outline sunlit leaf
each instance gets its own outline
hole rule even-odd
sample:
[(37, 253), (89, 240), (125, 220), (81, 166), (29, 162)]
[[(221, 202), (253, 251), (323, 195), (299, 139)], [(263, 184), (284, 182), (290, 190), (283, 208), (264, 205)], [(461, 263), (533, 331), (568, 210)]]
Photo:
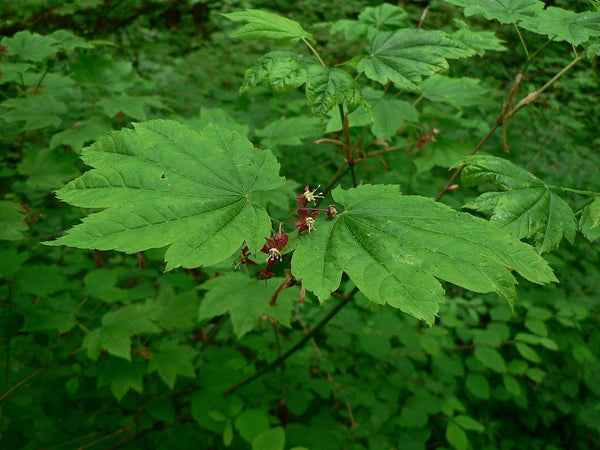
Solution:
[(513, 23), (530, 17), (534, 17), (543, 10), (545, 6), (543, 2), (538, 0), (447, 0), (443, 0), (444, 2), (463, 7), (465, 15), (469, 16), (474, 15), (482, 15), (489, 20), (497, 20), (502, 23)]
[(317, 221), (317, 230), (302, 238), (292, 258), (292, 271), (297, 278), (302, 278), (304, 285), (323, 301), (339, 286), (344, 271), (370, 301), (380, 304), (389, 304), (431, 324), (445, 295), (439, 280), (445, 280), (477, 292), (497, 292), (513, 302), (515, 298), (515, 280), (508, 267), (512, 268), (531, 281), (541, 284), (556, 280), (550, 268), (534, 249), (485, 221), (422, 197), (400, 195), (397, 186), (364, 185), (347, 191), (337, 188), (333, 191), (333, 198), (341, 212), (332, 220)]
[(570, 243), (574, 239), (576, 228), (575, 216), (567, 203), (539, 179), (532, 174), (507, 160), (498, 157), (477, 155), (463, 160), (466, 166), (462, 173), (462, 181), (465, 186), (475, 185), (483, 181), (491, 180), (503, 191), (499, 192), (486, 192), (464, 206), (465, 209), (475, 210), (489, 217), (491, 222), (500, 228), (520, 238), (534, 237), (537, 249), (543, 253), (557, 248), (564, 236)]
[(270, 220), (263, 207), (253, 202), (251, 192), (260, 190), (267, 191), (282, 186), (285, 180), (278, 176), (279, 165), (269, 150), (255, 149), (245, 137), (226, 129), (210, 126), (198, 133), (176, 122), (168, 121), (152, 121), (106, 136), (82, 152), (83, 161), (95, 168), (68, 184), (56, 193), (59, 198), (74, 205), (87, 208), (101, 208), (105, 210), (91, 214), (64, 236), (47, 244), (52, 245), (68, 245), (83, 248), (112, 249), (131, 253), (151, 248), (169, 247), (165, 256), (168, 270), (178, 266), (191, 267), (216, 264), (230, 257), (244, 242), (252, 248), (260, 248), (271, 229)]
[(358, 71), (364, 72), (367, 77), (384, 85), (390, 80), (400, 89), (416, 90), (423, 77), (448, 69), (447, 59), (466, 57), (473, 54), (472, 50), (454, 41), (446, 34), (440, 31), (427, 30), (402, 29), (394, 32), (378, 32), (372, 39), (368, 55), (360, 59), (356, 67)]
[(301, 25), (294, 21), (279, 15), (260, 10), (248, 9), (249, 10), (224, 14), (224, 16), (233, 21), (247, 23), (230, 35), (233, 37), (238, 37), (249, 40), (273, 40), (282, 45), (287, 45), (295, 43), (301, 39), (306, 39), (315, 43), (314, 37), (303, 29)]

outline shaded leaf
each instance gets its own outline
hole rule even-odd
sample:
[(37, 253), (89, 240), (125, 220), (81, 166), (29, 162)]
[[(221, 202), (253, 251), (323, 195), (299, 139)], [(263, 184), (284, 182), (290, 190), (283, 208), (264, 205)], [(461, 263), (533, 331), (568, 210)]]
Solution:
[(9, 99), (3, 102), (0, 106), (11, 109), (2, 114), (2, 119), (9, 123), (24, 121), (23, 131), (28, 131), (35, 130), (52, 126), (58, 126), (62, 121), (61, 116), (66, 112), (66, 108), (65, 104), (57, 100), (54, 96), (47, 94), (42, 94), (38, 95), (33, 95), (27, 98)]
[(233, 37), (238, 37), (249, 40), (273, 40), (279, 44), (283, 45), (287, 45), (295, 43), (301, 39), (306, 39), (314, 43), (315, 39), (311, 34), (305, 31), (299, 23), (279, 15), (260, 10), (248, 9), (249, 10), (224, 14), (224, 16), (233, 21), (247, 23), (230, 35)]
[(11, 201), (4, 201), (0, 201), (0, 240), (19, 240), (23, 238), (23, 233), (28, 230), (28, 224), (24, 221), (25, 217), (24, 212), (19, 204)]
[(600, 12), (585, 12), (579, 13), (555, 7), (549, 7), (537, 14), (537, 16), (520, 22), (519, 26), (533, 32), (546, 35), (553, 40), (566, 41), (575, 46), (579, 45), (587, 41), (593, 36), (600, 36)]
[(446, 3), (464, 7), (464, 14), (468, 16), (475, 15), (482, 15), (489, 20), (497, 20), (502, 23), (512, 23), (532, 17), (536, 17), (545, 7), (544, 2), (537, 0), (496, 0), (492, 1), (488, 0), (442, 0)]
[(160, 376), (169, 388), (173, 389), (176, 379), (178, 375), (194, 378), (196, 376), (193, 364), (193, 361), (197, 353), (196, 350), (187, 345), (181, 345), (174, 341), (162, 342), (158, 351), (152, 352), (152, 356), (148, 365), (148, 373), (157, 371)]
[(252, 443), (252, 450), (284, 450), (285, 446), (285, 431), (283, 427), (276, 427), (265, 431), (255, 437)]
[(28, 61), (39, 62), (55, 54), (58, 50), (54, 45), (56, 41), (51, 36), (43, 36), (39, 34), (28, 31), (19, 31), (11, 38), (6, 37), (2, 39), (1, 44), (7, 47), (7, 55), (14, 56), (23, 61)]
[(530, 247), (482, 220), (467, 214), (459, 213), (446, 206), (423, 197), (399, 195), (398, 186), (382, 186), (367, 185), (345, 191), (337, 187), (333, 192), (334, 200), (342, 212), (332, 220), (317, 221), (317, 232), (302, 236), (292, 259), (292, 271), (297, 278), (302, 278), (304, 285), (323, 301), (339, 286), (342, 272), (346, 273), (368, 299), (377, 304), (387, 303), (431, 324), (445, 295), (438, 279), (448, 281), (477, 292), (497, 292), (513, 302), (515, 298), (515, 280), (507, 267), (513, 268), (531, 281), (538, 283), (554, 282), (555, 278), (545, 261)]
[(584, 208), (579, 223), (579, 227), (584, 236), (590, 241), (594, 241), (600, 237), (600, 198), (598, 198), (589, 205)]
[(56, 30), (48, 36), (55, 41), (54, 44), (58, 49), (63, 50), (72, 50), (76, 48), (85, 48), (87, 49), (94, 48), (94, 46), (86, 42), (84, 39), (77, 36), (73, 32), (66, 30), (62, 29), (60, 30)]
[(447, 425), (446, 432), (446, 439), (453, 448), (457, 450), (467, 450), (469, 445), (468, 443), (468, 439), (464, 430), (454, 422), (449, 421)]
[(504, 51), (507, 49), (502, 44), (503, 41), (496, 37), (493, 31), (471, 30), (469, 26), (463, 21), (455, 18), (454, 23), (460, 28), (456, 32), (452, 33), (453, 40), (461, 43), (476, 52), (480, 56), (484, 56), (486, 51)]
[(474, 357), (486, 367), (500, 373), (506, 373), (506, 365), (504, 360), (499, 352), (494, 348), (487, 346), (476, 346), (474, 352)]
[(322, 126), (316, 118), (308, 117), (295, 117), (287, 118), (283, 117), (270, 123), (263, 129), (256, 130), (255, 134), (262, 138), (260, 143), (268, 148), (283, 145), (297, 146), (302, 145), (304, 139), (313, 139), (322, 133)]
[(364, 72), (367, 77), (384, 85), (390, 80), (400, 89), (416, 90), (423, 77), (448, 69), (447, 59), (466, 57), (472, 55), (473, 51), (454, 41), (447, 35), (441, 31), (427, 30), (402, 29), (394, 32), (379, 32), (373, 37), (369, 51), (369, 55), (361, 58), (356, 65), (357, 71)]
[(384, 98), (372, 103), (372, 113), (374, 118), (374, 122), (371, 129), (375, 137), (380, 140), (387, 140), (393, 137), (401, 126), (406, 122), (417, 122), (418, 118), (418, 112), (412, 104), (401, 100)]
[(132, 389), (140, 394), (143, 390), (143, 377), (145, 372), (145, 368), (143, 363), (139, 361), (128, 362), (120, 358), (110, 358), (100, 366), (98, 381), (98, 387), (109, 385), (116, 399), (120, 401), (129, 390)]
[(101, 320), (102, 326), (95, 329), (85, 336), (82, 344), (82, 348), (86, 349), (89, 357), (93, 360), (97, 360), (102, 349), (113, 355), (127, 360), (131, 360), (131, 336), (139, 334), (146, 334), (157, 333), (161, 331), (159, 327), (155, 324), (156, 308), (151, 304), (140, 304), (138, 303), (117, 309), (104, 314)]
[(24, 157), (17, 167), (18, 173), (28, 177), (26, 183), (28, 187), (44, 190), (48, 190), (60, 187), (67, 181), (80, 174), (77, 168), (77, 157), (74, 153), (62, 152), (44, 147), (31, 149)]
[(489, 90), (480, 86), (480, 80), (466, 77), (456, 78), (452, 78), (436, 74), (430, 77), (423, 82), (421, 87), (423, 96), (431, 101), (449, 104), (453, 106), (461, 107), (488, 105), (492, 104)]
[(423, 149), (419, 151), (414, 161), (418, 171), (421, 172), (428, 170), (435, 166), (445, 167), (448, 168), (454, 166), (459, 161), (469, 154), (473, 146), (463, 141), (440, 138), (436, 138), (436, 142), (429, 142)]
[(22, 83), (25, 73), (35, 67), (31, 64), (25, 63), (17, 63), (5, 61), (6, 62), (0, 62), (0, 85), (15, 82)]
[(462, 181), (464, 186), (471, 186), (487, 180), (493, 181), (503, 192), (486, 192), (464, 206), (464, 208), (477, 211), (489, 217), (492, 223), (520, 238), (534, 237), (536, 248), (542, 253), (556, 249), (564, 236), (571, 243), (575, 237), (576, 225), (574, 214), (567, 203), (551, 191), (550, 187), (546, 185), (534, 175), (505, 159), (491, 156), (479, 155), (467, 158), (462, 161), (466, 166), (462, 173)]
[(113, 61), (112, 57), (105, 55), (97, 56), (88, 53), (84, 54), (80, 54), (75, 61), (71, 65), (71, 75), (81, 86), (94, 87), (111, 93), (124, 91), (136, 83), (136, 75), (134, 74), (132, 64), (125, 61)]
[(50, 148), (53, 149), (61, 145), (69, 145), (75, 152), (79, 153), (84, 145), (100, 137), (112, 129), (110, 120), (107, 117), (93, 116), (85, 120), (76, 122), (68, 128), (53, 135), (50, 142)]
[(279, 294), (277, 306), (270, 306), (269, 303), (277, 285), (283, 281), (281, 278), (271, 278), (268, 287), (258, 279), (249, 278), (245, 273), (231, 273), (210, 280), (202, 284), (200, 288), (207, 291), (201, 302), (199, 312), (199, 319), (202, 320), (229, 313), (235, 334), (240, 338), (258, 325), (259, 319), (263, 314), (269, 315), (285, 326), (289, 326), (294, 299), (298, 298), (299, 292), (294, 289), (285, 289)]
[(216, 126), (229, 129), (238, 133), (244, 136), (247, 136), (249, 132), (249, 128), (248, 124), (236, 121), (225, 109), (219, 108), (211, 108), (201, 107), (200, 116), (189, 119), (180, 118), (179, 121), (193, 129), (200, 132), (211, 123)]
[(399, 28), (408, 25), (409, 21), (408, 15), (401, 7), (387, 3), (374, 7), (368, 7), (360, 13), (357, 20), (351, 20), (345, 19), (337, 21), (330, 26), (330, 34), (343, 33), (347, 41), (362, 37), (366, 37), (370, 38), (379, 31), (391, 31)]
[(147, 96), (133, 97), (125, 95), (121, 95), (117, 97), (101, 99), (98, 103), (109, 117), (113, 117), (120, 113), (123, 113), (132, 118), (143, 121), (147, 119), (147, 112), (148, 107), (160, 108), (164, 108), (164, 104), (160, 101), (160, 97), (156, 96)]
[(71, 229), (67, 235), (46, 244), (51, 245), (67, 245), (83, 248), (112, 249), (132, 253), (152, 248), (169, 247), (165, 255), (168, 270), (178, 266), (191, 267), (216, 264), (228, 258), (245, 242), (253, 249), (262, 247), (265, 236), (270, 234), (271, 226), (269, 218), (263, 207), (254, 203), (251, 196), (253, 191), (274, 189), (284, 185), (284, 179), (278, 176), (279, 165), (269, 151), (256, 149), (245, 137), (226, 129), (210, 126), (198, 133), (176, 122), (159, 120), (136, 125), (134, 130), (127, 129), (109, 134), (82, 152), (82, 159), (94, 168), (68, 184), (56, 193), (59, 198), (74, 205), (87, 208), (107, 208), (84, 218), (83, 223)]

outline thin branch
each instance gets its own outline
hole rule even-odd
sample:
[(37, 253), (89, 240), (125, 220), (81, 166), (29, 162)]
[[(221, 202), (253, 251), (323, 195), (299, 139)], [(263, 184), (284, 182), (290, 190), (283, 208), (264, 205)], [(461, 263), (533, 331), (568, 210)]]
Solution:
[(310, 49), (317, 58), (321, 64), (325, 67), (327, 67), (326, 65), (316, 50), (310, 43), (307, 39), (303, 37), (302, 40)]
[(239, 382), (234, 384), (222, 391), (223, 396), (229, 394), (235, 391), (280, 365), (288, 358), (303, 347), (306, 343), (330, 321), (353, 297), (354, 292), (349, 293), (351, 294), (345, 296), (315, 327), (300, 340), (287, 351), (270, 363), (266, 365), (255, 373)]
[[(520, 109), (533, 102), (547, 89), (576, 64), (587, 55), (583, 52), (560, 71), (539, 89), (528, 95), (519, 102), (515, 108), (510, 109), (511, 97), (516, 93), (516, 89), (520, 83), (522, 75), (518, 74), (506, 100), (504, 103), (503, 108), (495, 123), (488, 132), (473, 149), (469, 155), (474, 155), (483, 145), (496, 130), (502, 124), (516, 114)], [(450, 189), (466, 165), (460, 165), (445, 185), (435, 197), (435, 201), (439, 201)]]

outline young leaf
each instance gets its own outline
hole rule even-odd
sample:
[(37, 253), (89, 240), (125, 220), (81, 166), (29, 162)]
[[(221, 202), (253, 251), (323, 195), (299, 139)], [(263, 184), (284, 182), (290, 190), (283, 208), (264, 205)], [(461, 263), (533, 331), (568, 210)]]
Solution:
[(308, 66), (316, 63), (316, 60), (302, 56), (292, 52), (279, 51), (269, 53), (260, 58), (251, 68), (246, 71), (243, 83), (240, 89), (240, 93), (258, 85), (261, 81), (266, 80), (271, 89), (279, 93), (294, 89), (299, 87), (306, 83), (307, 77), (306, 71)]
[(593, 241), (600, 237), (600, 199), (598, 198), (584, 209), (579, 224), (580, 229), (583, 234), (588, 240)]
[(308, 67), (307, 73), (306, 92), (306, 96), (313, 111), (319, 117), (324, 118), (329, 111), (339, 104), (346, 104), (348, 112), (354, 111), (362, 103), (362, 96), (361, 89), (352, 76), (343, 70), (338, 68), (330, 68), (315, 64)]
[(47, 245), (67, 245), (82, 248), (112, 249), (132, 253), (152, 248), (169, 247), (165, 255), (168, 270), (179, 266), (190, 267), (216, 264), (228, 258), (245, 242), (252, 249), (260, 248), (271, 229), (270, 220), (264, 208), (252, 201), (252, 191), (276, 189), (284, 184), (284, 179), (278, 176), (279, 164), (269, 151), (255, 149), (245, 137), (226, 129), (210, 126), (198, 133), (176, 122), (159, 120), (135, 125), (135, 130), (127, 129), (109, 134), (82, 152), (82, 159), (94, 168), (68, 184), (56, 193), (59, 198), (76, 206), (87, 208), (107, 208), (100, 212), (91, 214), (64, 236)]
[(514, 286), (516, 281), (507, 267), (513, 268), (530, 281), (541, 284), (556, 280), (547, 263), (530, 247), (482, 220), (422, 197), (400, 195), (397, 186), (364, 185), (347, 191), (337, 188), (332, 192), (335, 203), (345, 210), (333, 219), (317, 222), (317, 231), (303, 236), (292, 258), (292, 271), (297, 278), (302, 278), (305, 287), (314, 292), (322, 302), (339, 286), (342, 272), (346, 273), (368, 299), (377, 304), (387, 303), (431, 324), (444, 297), (444, 292), (437, 279), (448, 281), (476, 292), (497, 292), (513, 302), (516, 295)]
[(296, 43), (299, 39), (307, 39), (314, 43), (315, 39), (311, 34), (307, 32), (296, 22), (279, 15), (260, 10), (248, 9), (249, 10), (224, 14), (224, 16), (233, 21), (247, 23), (230, 35), (233, 37), (238, 37), (249, 40), (272, 40), (281, 45), (288, 45)]
[(373, 26), (375, 30), (382, 31), (393, 30), (408, 25), (409, 21), (408, 15), (406, 13), (401, 7), (387, 3), (381, 5), (376, 7), (368, 7), (359, 14), (358, 20), (362, 23)]
[(521, 21), (519, 26), (539, 34), (545, 34), (552, 40), (566, 41), (575, 46), (588, 41), (591, 36), (600, 36), (600, 12), (585, 12), (579, 13), (555, 7), (550, 7), (540, 12), (536, 17)]
[(463, 185), (470, 186), (486, 180), (491, 180), (504, 192), (487, 192), (465, 205), (464, 208), (477, 211), (489, 217), (492, 223), (520, 238), (528, 238), (534, 236), (536, 247), (541, 253), (550, 251), (558, 247), (563, 237), (572, 242), (575, 236), (576, 226), (574, 214), (567, 203), (551, 191), (550, 187), (529, 172), (502, 158), (480, 155), (467, 158), (462, 161), (466, 166), (462, 173)]
[(379, 32), (372, 38), (369, 55), (360, 59), (356, 67), (358, 71), (364, 72), (367, 77), (384, 85), (390, 80), (400, 89), (416, 90), (423, 77), (441, 71), (447, 70), (448, 66), (447, 59), (471, 56), (473, 51), (459, 43), (455, 42), (447, 35), (441, 31), (427, 30), (402, 29), (394, 32)]
[(230, 274), (211, 279), (200, 286), (201, 290), (208, 290), (200, 305), (199, 314), (199, 320), (215, 317), (229, 312), (235, 333), (239, 339), (245, 334), (254, 329), (258, 323), (259, 318), (265, 313), (284, 325), (289, 327), (293, 304), (293, 299), (298, 295), (297, 291), (290, 289), (282, 290), (278, 297), (277, 306), (270, 306), (269, 302), (277, 284), (284, 280), (275, 278), (271, 279), (272, 284), (268, 286), (256, 279), (249, 278), (246, 274), (238, 273), (230, 273)]
[(480, 14), (489, 20), (497, 20), (502, 23), (509, 24), (535, 16), (543, 10), (545, 6), (543, 2), (538, 0), (497, 0), (493, 1), (487, 0), (443, 0), (444, 2), (459, 6), (464, 7), (464, 14), (468, 16)]
[(196, 350), (186, 345), (181, 345), (174, 341), (161, 342), (159, 351), (153, 352), (148, 367), (148, 372), (158, 371), (158, 373), (169, 388), (173, 389), (177, 375), (195, 378), (195, 372), (193, 364), (193, 360), (197, 354)]

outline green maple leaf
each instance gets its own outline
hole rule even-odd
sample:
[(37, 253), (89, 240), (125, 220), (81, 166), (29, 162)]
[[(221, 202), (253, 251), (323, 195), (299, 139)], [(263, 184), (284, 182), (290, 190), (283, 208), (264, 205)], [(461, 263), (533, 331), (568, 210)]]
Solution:
[(164, 108), (164, 104), (160, 100), (159, 96), (147, 96), (133, 97), (125, 95), (120, 95), (119, 97), (103, 99), (98, 102), (98, 103), (109, 117), (113, 117), (121, 112), (137, 120), (145, 121), (147, 117), (147, 108), (151, 106), (155, 108)]
[(153, 304), (133, 304), (107, 313), (103, 315), (101, 320), (102, 326), (91, 331), (84, 339), (81, 347), (86, 349), (89, 357), (94, 360), (98, 359), (102, 349), (113, 355), (127, 360), (131, 360), (131, 336), (139, 334), (148, 334), (160, 332), (160, 328), (155, 323), (156, 320), (157, 310)]
[(61, 117), (67, 110), (65, 104), (57, 100), (54, 96), (46, 94), (34, 95), (27, 98), (11, 99), (2, 102), (1, 107), (11, 108), (2, 114), (2, 119), (9, 123), (20, 121), (26, 121), (22, 131), (27, 131), (36, 130), (52, 126), (58, 126), (62, 121)]
[(24, 211), (18, 203), (11, 201), (6, 201), (2, 200), (0, 203), (0, 240), (20, 240), (25, 236), (22, 234), (28, 230), (28, 225), (24, 220), (25, 218)]
[(464, 107), (482, 105), (490, 105), (491, 103), (489, 90), (479, 85), (480, 80), (466, 77), (456, 78), (452, 78), (435, 74), (422, 83), (422, 92), (425, 98), (431, 101), (446, 103), (458, 107)]
[(284, 279), (278, 278), (271, 278), (268, 286), (256, 279), (252, 279), (241, 273), (231, 273), (209, 280), (201, 285), (200, 289), (207, 291), (200, 305), (199, 314), (200, 320), (211, 318), (223, 314), (229, 313), (232, 322), (234, 333), (240, 338), (257, 326), (260, 317), (264, 314), (269, 315), (285, 326), (289, 326), (293, 305), (293, 301), (300, 294), (294, 289), (286, 289), (280, 292), (276, 306), (270, 306), (270, 300), (276, 288)]
[(314, 138), (322, 133), (322, 127), (317, 119), (312, 117), (295, 117), (287, 118), (283, 117), (272, 122), (263, 129), (254, 131), (256, 135), (262, 138), (261, 143), (268, 147), (275, 147), (283, 145), (297, 146), (302, 145), (303, 139)]
[(502, 23), (508, 24), (536, 16), (543, 10), (545, 6), (543, 2), (538, 0), (449, 0), (443, 0), (444, 2), (459, 6), (464, 7), (464, 14), (468, 16), (475, 15), (482, 15), (489, 20), (497, 20)]
[(534, 237), (537, 249), (541, 252), (547, 252), (557, 248), (563, 237), (572, 243), (576, 229), (575, 217), (569, 205), (552, 191), (549, 186), (529, 172), (502, 158), (479, 155), (462, 160), (466, 166), (462, 173), (462, 185), (469, 186), (491, 179), (503, 192), (487, 192), (465, 205), (464, 208), (477, 211), (489, 217), (492, 223), (520, 238)]
[(302, 279), (305, 287), (323, 301), (339, 286), (342, 272), (346, 273), (367, 298), (377, 304), (388, 304), (431, 324), (438, 310), (438, 304), (444, 301), (444, 291), (438, 280), (444, 280), (477, 292), (497, 292), (513, 302), (516, 296), (515, 287), (516, 281), (508, 268), (512, 268), (530, 281), (542, 284), (556, 280), (549, 266), (532, 248), (484, 220), (459, 212), (427, 198), (401, 195), (397, 186), (381, 185), (365, 185), (345, 191), (338, 187), (332, 193), (334, 201), (343, 211), (332, 220), (318, 221), (316, 232), (302, 236), (292, 260), (292, 271), (296, 277)]
[(362, 94), (359, 86), (351, 75), (341, 69), (335, 68), (330, 68), (319, 65), (310, 65), (307, 70), (306, 96), (313, 111), (319, 117), (324, 118), (329, 111), (339, 104), (346, 104), (348, 112), (354, 111), (362, 102)]
[(186, 345), (181, 345), (174, 341), (161, 342), (159, 351), (153, 352), (148, 367), (148, 372), (157, 371), (159, 375), (171, 390), (174, 386), (178, 375), (194, 378), (196, 376), (193, 361), (198, 351)]
[(248, 9), (249, 10), (225, 14), (223, 15), (234, 22), (248, 22), (230, 35), (233, 37), (238, 37), (249, 40), (272, 40), (281, 45), (287, 45), (295, 43), (301, 39), (306, 39), (314, 43), (315, 41), (314, 37), (303, 29), (301, 25), (294, 21), (286, 18), (279, 15), (260, 10)]
[(600, 36), (600, 12), (587, 12), (577, 13), (559, 8), (554, 7), (550, 7), (540, 12), (536, 17), (525, 19), (519, 23), (519, 26), (528, 30), (541, 34), (545, 34), (551, 39), (562, 41), (566, 41), (575, 46), (579, 45), (587, 41), (593, 36)]
[(307, 68), (311, 65), (315, 64), (316, 60), (302, 56), (292, 52), (280, 51), (271, 52), (261, 57), (251, 68), (246, 71), (245, 77), (239, 92), (244, 92), (249, 89), (256, 86), (264, 80), (268, 83), (269, 87), (276, 92), (281, 93), (302, 86), (307, 80)]
[(405, 11), (401, 7), (385, 3), (376, 7), (367, 7), (364, 11), (359, 14), (358, 20), (351, 20), (345, 19), (337, 21), (330, 27), (330, 34), (343, 33), (348, 41), (364, 36), (371, 38), (376, 32), (393, 30), (408, 25), (409, 19)]
[(460, 29), (452, 33), (452, 38), (456, 41), (475, 51), (479, 56), (483, 56), (487, 50), (496, 51), (506, 51), (506, 47), (502, 45), (502, 40), (498, 39), (492, 31), (471, 30), (467, 24), (463, 21), (455, 18), (454, 23)]
[(6, 37), (2, 39), (1, 44), (7, 47), (7, 52), (9, 56), (17, 56), (19, 60), (39, 62), (55, 54), (58, 50), (55, 46), (56, 40), (49, 36), (45, 36), (27, 31), (20, 31), (10, 38)]
[(144, 364), (138, 361), (128, 362), (120, 358), (109, 358), (105, 363), (100, 366), (98, 380), (98, 387), (109, 385), (116, 399), (120, 401), (131, 388), (140, 394), (143, 390), (143, 378), (145, 371)]
[(271, 230), (270, 219), (264, 208), (253, 201), (252, 192), (267, 191), (284, 186), (284, 179), (278, 176), (279, 164), (269, 150), (255, 149), (246, 138), (230, 130), (210, 125), (198, 133), (176, 122), (157, 120), (141, 124), (136, 124), (134, 128), (111, 133), (82, 151), (82, 160), (94, 168), (75, 179), (57, 192), (57, 197), (75, 206), (105, 209), (87, 217), (64, 236), (46, 244), (51, 245), (67, 245), (81, 248), (112, 249), (132, 253), (148, 249), (169, 246), (165, 256), (167, 270), (180, 266), (191, 267), (216, 264), (228, 258), (245, 242), (253, 250), (261, 247)]
[(448, 69), (447, 59), (471, 56), (474, 52), (461, 44), (452, 40), (448, 35), (440, 31), (428, 30), (401, 29), (394, 32), (381, 32), (374, 34), (369, 51), (369, 55), (359, 59), (356, 67), (358, 71), (364, 72), (367, 77), (384, 85), (390, 80), (400, 89), (416, 90), (423, 77)]

